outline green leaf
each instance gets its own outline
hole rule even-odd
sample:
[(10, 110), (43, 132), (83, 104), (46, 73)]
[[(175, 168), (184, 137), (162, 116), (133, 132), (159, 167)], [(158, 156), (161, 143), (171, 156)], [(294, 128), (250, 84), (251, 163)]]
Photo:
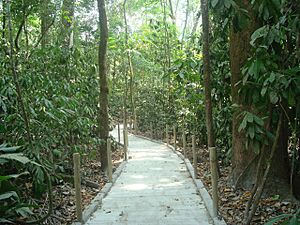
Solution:
[(248, 133), (251, 139), (254, 139), (255, 133), (255, 131), (254, 126), (250, 126), (248, 130)]
[(277, 95), (274, 91), (270, 92), (269, 98), (270, 96), (270, 101), (272, 104), (276, 104), (277, 103), (279, 99)]
[(256, 153), (254, 154), (259, 154), (260, 150), (260, 143), (258, 141), (254, 141), (253, 144), (253, 151)]
[(251, 39), (250, 43), (253, 47), (254, 46), (254, 42), (258, 39), (262, 37), (264, 37), (268, 34), (269, 30), (269, 28), (266, 24), (265, 26), (259, 28), (251, 35)]
[(0, 151), (7, 153), (11, 153), (16, 151), (16, 150), (20, 148), (20, 146), (8, 147), (6, 147), (6, 144), (2, 144), (1, 146), (0, 144)]
[(6, 219), (2, 218), (0, 218), (0, 224), (14, 224), (14, 223)]
[(262, 98), (266, 93), (267, 91), (267, 87), (263, 87), (261, 90), (261, 94)]
[(245, 116), (244, 118), (240, 125), (238, 129), (238, 132), (241, 132), (241, 130), (245, 129), (247, 125), (247, 120)]
[(16, 208), (16, 213), (17, 213), (22, 216), (22, 217), (27, 218), (31, 215), (33, 215), (33, 212), (27, 207), (21, 207), (17, 209)]
[(11, 191), (7, 192), (3, 194), (0, 195), (0, 201), (3, 200), (9, 199), (12, 198), (18, 199), (19, 198), (16, 192), (14, 191)]
[(8, 180), (9, 179), (14, 178), (18, 178), (18, 177), (23, 175), (27, 175), (30, 173), (28, 172), (22, 172), (24, 173), (17, 174), (13, 174), (4, 176), (0, 176), (0, 181)]
[(10, 154), (4, 154), (0, 155), (0, 158), (4, 159), (13, 160), (17, 161), (23, 164), (25, 164), (30, 162), (32, 161), (21, 153), (12, 153)]
[(219, 0), (212, 0), (211, 3), (211, 4), (214, 9), (217, 4), (218, 4)]
[(259, 118), (261, 117), (255, 116), (254, 115), (254, 120), (259, 126), (263, 126), (264, 124), (264, 123), (263, 119)]
[(291, 217), (291, 215), (289, 214), (282, 214), (282, 215), (272, 218), (271, 220), (264, 224), (265, 225), (272, 225), (277, 222), (283, 219), (285, 219)]
[(227, 9), (229, 9), (230, 8), (232, 4), (232, 0), (224, 0), (224, 4)]

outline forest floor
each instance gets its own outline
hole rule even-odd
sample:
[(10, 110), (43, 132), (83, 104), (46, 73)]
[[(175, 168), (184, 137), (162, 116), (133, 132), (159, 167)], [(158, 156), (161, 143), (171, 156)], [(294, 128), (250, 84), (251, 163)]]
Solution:
[[(61, 183), (53, 187), (54, 205), (53, 210), (53, 214), (42, 224), (53, 225), (64, 225), (71, 224), (76, 218), (75, 193), (74, 186), (71, 182), (67, 182), (61, 181)], [(82, 196), (83, 210), (90, 204), (94, 197), (99, 193), (102, 188), (108, 181), (107, 175), (106, 177), (104, 173), (101, 173), (100, 164), (99, 160), (94, 159), (92, 160), (86, 160), (82, 166), (82, 177), (84, 177), (87, 182), (82, 182)], [(113, 168), (114, 172), (123, 160), (123, 149), (119, 148), (112, 152)]]
[[(229, 182), (230, 178), (230, 166), (219, 164), (220, 168), (219, 188), (219, 204), (221, 216), (222, 216), (228, 225), (242, 225), (243, 216), (246, 206), (248, 200), (251, 194), (250, 191), (239, 189), (235, 190)], [(251, 224), (264, 224), (274, 217), (285, 213), (290, 214), (296, 212), (299, 206), (299, 202), (297, 203), (294, 201), (284, 200), (280, 199), (280, 195), (275, 195), (267, 197), (262, 197), (254, 217)], [(200, 156), (201, 154), (201, 158), (198, 158), (198, 162), (197, 166), (198, 170), (198, 178), (201, 179), (206, 188), (211, 196), (211, 180), (210, 175), (209, 154), (208, 149), (202, 148), (195, 149)], [(189, 146), (186, 151), (187, 157), (191, 162), (193, 161), (192, 154), (192, 150)], [(139, 133), (142, 135), (149, 137), (152, 136), (148, 133)], [(183, 149), (179, 147), (178, 151), (183, 154)], [(171, 140), (171, 144), (173, 144)]]

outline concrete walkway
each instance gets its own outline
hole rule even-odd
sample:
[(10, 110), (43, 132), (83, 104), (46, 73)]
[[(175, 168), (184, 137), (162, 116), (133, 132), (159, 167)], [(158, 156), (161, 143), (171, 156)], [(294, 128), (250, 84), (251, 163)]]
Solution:
[[(129, 160), (120, 176), (108, 194), (103, 200), (101, 207), (92, 216), (86, 224), (91, 225), (201, 225), (212, 224), (211, 220), (201, 198), (197, 193), (196, 188), (189, 174), (183, 161), (170, 149), (164, 145), (156, 143), (137, 137), (133, 135), (129, 135)], [(117, 138), (115, 129), (111, 134)]]

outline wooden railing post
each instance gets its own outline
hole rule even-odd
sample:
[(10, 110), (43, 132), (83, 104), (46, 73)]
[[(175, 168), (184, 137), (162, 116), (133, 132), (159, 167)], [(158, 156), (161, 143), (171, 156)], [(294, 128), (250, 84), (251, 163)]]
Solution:
[(134, 129), (137, 135), (138, 130), (138, 126), (137, 123), (138, 125), (137, 120), (137, 116), (135, 112), (134, 119)]
[(173, 126), (173, 131), (174, 145), (174, 149), (176, 152), (177, 148), (176, 142), (177, 140), (176, 129), (176, 125)]
[(166, 132), (165, 130), (166, 134), (166, 138), (167, 146), (169, 146), (169, 127), (167, 123), (166, 128)]
[(82, 222), (82, 211), (81, 188), (81, 184), (80, 167), (80, 154), (78, 153), (74, 153), (73, 155), (74, 173), (74, 178), (75, 194), (76, 212), (77, 220), (80, 222)]
[(192, 148), (193, 158), (194, 174), (195, 179), (197, 179), (197, 158), (195, 144), (195, 135), (192, 135)]
[(128, 159), (128, 133), (127, 129), (125, 129), (123, 130), (124, 142), (124, 157), (127, 162)]
[(111, 144), (111, 140), (109, 137), (107, 140), (107, 152), (108, 168), (108, 174), (109, 182), (112, 182), (112, 157)]
[(150, 136), (152, 140), (154, 136), (153, 133), (153, 123), (151, 121), (150, 126), (150, 131), (151, 133)]
[(211, 170), (212, 188), (213, 207), (213, 209), (214, 216), (217, 216), (218, 212), (218, 183), (217, 166), (217, 160), (216, 151), (216, 147), (209, 147), (210, 159)]
[(121, 140), (120, 127), (120, 124), (119, 121), (117, 126), (118, 128), (118, 141), (120, 144)]
[(184, 158), (186, 158), (186, 135), (184, 129), (183, 131), (182, 138), (183, 142), (183, 146)]

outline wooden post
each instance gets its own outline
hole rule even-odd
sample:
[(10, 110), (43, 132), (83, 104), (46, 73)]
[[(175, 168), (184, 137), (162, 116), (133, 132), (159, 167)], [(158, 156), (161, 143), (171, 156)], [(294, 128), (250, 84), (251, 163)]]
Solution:
[(176, 151), (177, 150), (176, 139), (177, 141), (176, 131), (176, 127), (174, 124), (173, 128), (173, 132), (174, 144), (174, 150)]
[(128, 132), (126, 128), (124, 131), (123, 129), (124, 143), (124, 156), (126, 162), (128, 159)]
[(182, 136), (183, 144), (183, 148), (184, 154), (184, 158), (186, 158), (186, 135), (184, 129), (183, 132)]
[(151, 121), (150, 125), (151, 139), (153, 139), (153, 123)]
[(80, 167), (80, 155), (79, 153), (75, 153), (73, 154), (74, 172), (74, 180), (75, 192), (76, 208), (76, 212), (77, 220), (80, 222), (82, 222), (82, 209), (81, 192), (81, 184)]
[(214, 216), (217, 216), (218, 214), (218, 184), (217, 167), (217, 160), (216, 151), (216, 147), (209, 147), (210, 159), (211, 170), (212, 188), (213, 207), (213, 209)]
[(118, 121), (118, 142), (120, 143), (121, 142), (120, 129), (120, 123)]
[(135, 113), (134, 118), (134, 129), (137, 135), (138, 129), (137, 120), (137, 116)]
[(193, 158), (194, 174), (195, 179), (197, 179), (197, 158), (195, 146), (195, 135), (192, 135), (192, 146)]
[(169, 127), (167, 123), (166, 128), (166, 138), (167, 146), (169, 146)]
[(112, 182), (112, 157), (111, 144), (111, 140), (109, 137), (107, 140), (107, 154), (108, 166), (107, 170), (108, 168), (108, 177), (110, 182)]

